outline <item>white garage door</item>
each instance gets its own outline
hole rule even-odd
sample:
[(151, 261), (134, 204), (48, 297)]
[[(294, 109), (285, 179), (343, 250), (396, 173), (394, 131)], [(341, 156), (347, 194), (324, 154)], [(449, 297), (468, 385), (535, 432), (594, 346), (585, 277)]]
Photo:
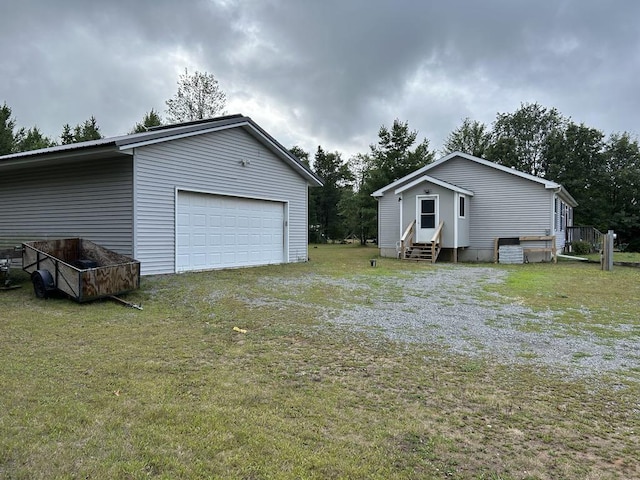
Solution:
[(177, 228), (177, 250), (176, 267), (177, 271), (187, 271), (280, 263), (284, 263), (284, 203), (180, 191), (178, 195)]

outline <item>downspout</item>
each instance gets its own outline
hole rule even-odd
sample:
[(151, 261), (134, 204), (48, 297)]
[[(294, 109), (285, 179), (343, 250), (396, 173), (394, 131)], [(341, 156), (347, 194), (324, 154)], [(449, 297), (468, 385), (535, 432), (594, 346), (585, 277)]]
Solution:
[[(556, 249), (556, 254), (558, 250), (558, 240), (556, 232), (556, 207), (558, 203), (559, 197), (558, 197), (563, 187), (559, 187), (554, 189), (554, 193), (552, 202), (552, 227), (550, 230), (551, 234), (555, 236), (554, 246)], [(561, 251), (564, 251), (565, 244), (566, 238), (562, 238)], [(557, 214), (561, 216), (562, 212), (558, 210)], [(566, 237), (566, 229), (564, 234)], [(562, 221), (560, 218), (560, 224)]]
[[(552, 213), (551, 217), (552, 219), (550, 233), (551, 231), (551, 234), (555, 235), (556, 231), (556, 205), (559, 193), (561, 192), (562, 188), (563, 187), (559, 187), (553, 190), (554, 194), (552, 200), (552, 210), (551, 208)], [(562, 212), (558, 212), (559, 215)]]
[(403, 197), (401, 193), (398, 199), (399, 209), (400, 210), (399, 219), (400, 223), (399, 224), (399, 233), (398, 238), (401, 239), (404, 231), (403, 228)]

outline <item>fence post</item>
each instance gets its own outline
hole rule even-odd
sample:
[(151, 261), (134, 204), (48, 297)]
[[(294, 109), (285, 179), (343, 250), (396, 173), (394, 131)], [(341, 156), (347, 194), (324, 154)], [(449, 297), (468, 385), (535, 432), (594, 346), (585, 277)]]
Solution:
[(608, 230), (607, 234), (603, 235), (603, 244), (602, 257), (601, 264), (602, 270), (609, 271), (613, 270), (613, 252), (614, 238), (614, 234), (613, 230)]

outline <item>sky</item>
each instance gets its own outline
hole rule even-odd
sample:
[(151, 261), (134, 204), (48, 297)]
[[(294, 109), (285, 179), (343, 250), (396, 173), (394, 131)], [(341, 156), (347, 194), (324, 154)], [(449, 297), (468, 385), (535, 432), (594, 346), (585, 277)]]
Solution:
[(227, 96), (226, 113), (248, 115), (287, 148), (296, 145), (313, 154), (319, 145), (326, 151), (339, 151), (345, 160), (358, 153), (367, 153), (382, 125), (391, 126), (396, 118), (418, 132), (418, 140), (429, 139), (431, 149), (441, 152), (446, 137), (467, 117), (491, 125), (498, 113), (512, 113), (524, 103), (536, 103), (608, 134), (619, 132), (640, 133), (640, 1), (629, 0), (287, 0), (0, 0), (0, 104), (7, 102), (19, 127), (37, 126), (44, 134), (58, 140), (64, 124), (76, 125), (94, 115), (104, 136), (124, 135), (152, 109), (165, 116), (165, 101), (176, 93), (178, 76), (186, 70), (212, 73)]

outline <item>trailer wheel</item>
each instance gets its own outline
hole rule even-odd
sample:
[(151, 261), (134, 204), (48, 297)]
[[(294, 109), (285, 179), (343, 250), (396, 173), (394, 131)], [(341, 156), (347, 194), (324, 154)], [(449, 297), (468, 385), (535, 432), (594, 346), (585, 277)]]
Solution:
[(33, 272), (31, 278), (33, 285), (35, 294), (37, 298), (44, 299), (48, 298), (50, 292), (53, 288), (53, 279), (50, 273), (46, 270), (40, 270)]

